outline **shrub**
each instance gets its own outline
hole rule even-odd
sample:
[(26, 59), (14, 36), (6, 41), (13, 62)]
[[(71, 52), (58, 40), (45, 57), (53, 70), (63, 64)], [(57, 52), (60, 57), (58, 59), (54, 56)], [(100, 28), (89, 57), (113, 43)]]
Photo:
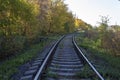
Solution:
[(13, 54), (15, 54), (21, 51), (24, 47), (25, 38), (21, 36), (14, 36), (16, 37), (4, 38), (1, 40), (1, 44), (0, 47), (1, 45), (0, 52), (0, 59), (4, 59), (2, 58), (10, 56)]

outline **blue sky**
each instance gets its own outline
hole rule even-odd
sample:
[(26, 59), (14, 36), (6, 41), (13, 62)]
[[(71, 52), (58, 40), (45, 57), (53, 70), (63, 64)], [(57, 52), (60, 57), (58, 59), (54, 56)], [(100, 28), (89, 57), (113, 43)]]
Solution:
[(69, 5), (68, 6), (69, 10), (73, 12), (74, 15), (75, 13), (77, 17), (94, 26), (99, 24), (97, 22), (101, 21), (100, 20), (100, 16), (109, 16), (110, 18), (110, 23), (109, 21), (110, 26), (112, 24), (119, 24), (120, 26), (120, 1), (116, 0), (65, 0), (65, 3)]

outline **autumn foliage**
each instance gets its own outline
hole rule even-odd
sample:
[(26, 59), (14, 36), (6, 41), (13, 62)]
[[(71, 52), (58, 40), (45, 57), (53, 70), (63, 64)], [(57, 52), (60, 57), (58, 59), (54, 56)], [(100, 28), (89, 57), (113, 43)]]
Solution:
[(74, 17), (72, 13), (68, 11), (68, 9), (66, 5), (62, 0), (54, 0), (56, 1), (48, 0), (0, 0), (0, 59), (7, 57), (11, 55), (14, 55), (20, 52), (26, 47), (34, 43), (39, 42), (40, 42), (41, 36), (52, 34), (57, 34), (73, 32), (75, 30), (74, 27)]

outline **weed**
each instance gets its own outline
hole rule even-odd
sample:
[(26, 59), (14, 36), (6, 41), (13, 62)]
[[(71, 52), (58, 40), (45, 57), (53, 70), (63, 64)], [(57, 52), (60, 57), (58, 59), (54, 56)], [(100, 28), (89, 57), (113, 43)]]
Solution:
[[(120, 69), (119, 71), (120, 67), (120, 57), (118, 57), (114, 56), (102, 48), (100, 46), (100, 42), (99, 40), (97, 41), (92, 40), (88, 38), (85, 38), (81, 36), (82, 37), (77, 37), (76, 39), (79, 46), (83, 48), (84, 48), (84, 51), (85, 49), (87, 53), (83, 53), (87, 56), (85, 57), (88, 57), (90, 61), (95, 61), (99, 61), (97, 62), (98, 63), (94, 62), (94, 64), (99, 66), (100, 67), (96, 67), (99, 72), (101, 73), (104, 78), (106, 78), (106, 80), (119, 80), (120, 76)], [(106, 66), (103, 66), (104, 65)]]
[(55, 64), (55, 67), (58, 68), (59, 66), (59, 64)]
[(47, 73), (48, 78), (49, 77), (56, 78), (57, 79), (58, 78), (58, 74), (52, 73)]
[(60, 44), (59, 47), (61, 49), (63, 49), (64, 45), (62, 44)]
[(76, 76), (79, 78), (91, 78), (95, 76), (95, 74), (94, 73), (88, 65), (85, 65), (83, 69), (84, 70), (79, 71), (81, 72), (76, 73)]
[(41, 43), (30, 46), (30, 48), (25, 51), (24, 52), (24, 53), (19, 54), (13, 58), (11, 58), (11, 59), (6, 61), (0, 65), (0, 80), (9, 80), (11, 76), (15, 74), (16, 72), (17, 74), (18, 68), (19, 66), (23, 64), (24, 64), (29, 61), (33, 58), (37, 56), (35, 55), (39, 54), (37, 53), (41, 51), (44, 46), (54, 40), (52, 39), (50, 40), (49, 40), (45, 42), (41, 42)]

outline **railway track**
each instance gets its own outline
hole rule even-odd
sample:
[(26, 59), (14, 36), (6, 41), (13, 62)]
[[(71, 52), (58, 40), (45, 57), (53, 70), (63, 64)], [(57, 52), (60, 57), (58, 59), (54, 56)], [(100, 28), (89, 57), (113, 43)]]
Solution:
[(79, 78), (77, 77), (77, 73), (78, 73), (83, 70), (84, 66), (84, 64), (88, 64), (90, 66), (91, 70), (93, 70), (96, 75), (95, 74), (95, 78), (97, 75), (97, 80), (104, 80), (104, 79), (94, 67), (89, 61), (83, 54), (79, 48), (78, 47), (75, 41), (74, 42), (73, 34), (69, 34), (71, 35), (68, 35), (64, 37), (63, 36), (60, 40), (59, 39), (56, 43), (50, 50), (45, 57), (39, 68), (34, 76), (33, 75), (31, 79), (20, 79), (23, 80), (92, 80), (92, 78)]

